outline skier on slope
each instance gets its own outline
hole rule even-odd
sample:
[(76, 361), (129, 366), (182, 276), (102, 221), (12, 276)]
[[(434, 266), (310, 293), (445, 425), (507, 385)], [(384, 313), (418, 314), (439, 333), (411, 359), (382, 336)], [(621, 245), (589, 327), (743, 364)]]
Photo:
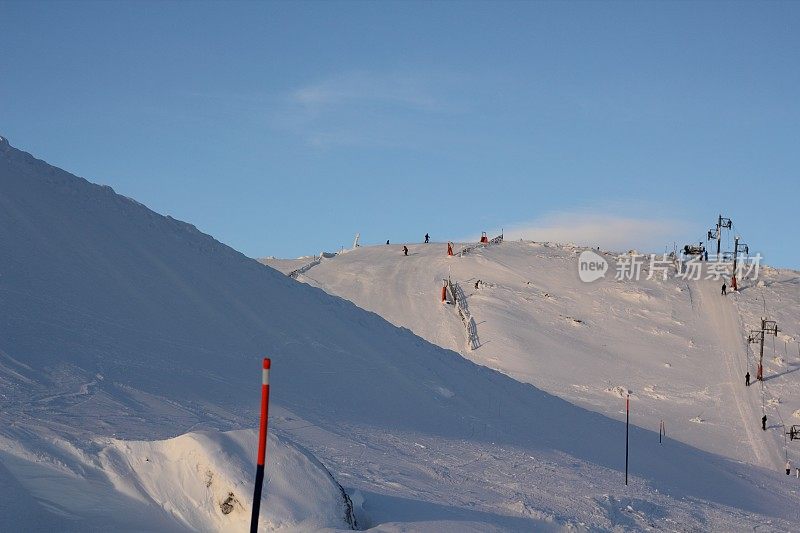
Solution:
[(762, 430), (766, 431), (767, 416), (765, 413), (762, 417), (761, 421), (762, 423)]
[(746, 386), (750, 386), (750, 377), (751, 377), (748, 370), (745, 376), (745, 382)]
[(424, 241), (426, 244), (430, 242), (429, 241), (430, 238), (428, 233), (426, 233), (424, 239)]
[(726, 295), (726, 284), (723, 280), (723, 282), (721, 290), (721, 295)]
[(786, 475), (789, 476), (791, 471), (791, 461), (789, 460), (788, 459), (785, 466), (786, 470)]
[(405, 256), (408, 256), (408, 250), (407, 246), (404, 245), (403, 247), (403, 251)]

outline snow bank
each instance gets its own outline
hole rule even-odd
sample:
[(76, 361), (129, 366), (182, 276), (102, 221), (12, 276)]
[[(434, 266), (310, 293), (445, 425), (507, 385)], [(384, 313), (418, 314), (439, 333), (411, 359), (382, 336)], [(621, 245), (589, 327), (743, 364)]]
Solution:
[[(0, 500), (18, 502), (0, 517), (0, 531), (11, 525), (29, 530), (50, 529), (85, 530), (246, 531), (250, 523), (257, 442), (255, 429), (228, 432), (192, 432), (171, 439), (154, 441), (129, 441), (96, 437), (90, 442), (72, 442), (59, 438), (31, 438), (15, 441), (0, 437), (0, 481)], [(262, 530), (310, 531), (325, 528), (352, 529), (355, 525), (350, 499), (324, 466), (306, 450), (273, 432), (269, 434), (260, 522)]]
[[(164, 441), (132, 441), (112, 440), (99, 454), (101, 464), (117, 490), (143, 501), (151, 501), (164, 509), (192, 529), (203, 531), (245, 531), (250, 524), (254, 471), (254, 451), (257, 447), (257, 431), (248, 431), (190, 433)], [(349, 499), (324, 466), (308, 452), (273, 434), (269, 434), (260, 528), (305, 531), (327, 527), (350, 529), (355, 525)]]

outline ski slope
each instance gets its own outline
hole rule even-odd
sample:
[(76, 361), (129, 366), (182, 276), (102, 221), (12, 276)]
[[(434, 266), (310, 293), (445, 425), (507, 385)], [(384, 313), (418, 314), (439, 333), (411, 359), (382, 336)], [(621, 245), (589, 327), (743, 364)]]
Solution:
[[(610, 411), (556, 393), (553, 375), (537, 383), (472, 362), (450, 348), (460, 348), (458, 321), (435, 297), (448, 264), (413, 248), (414, 272), (395, 275), (427, 279), (396, 294), (393, 285), (368, 287), (386, 249), (362, 249), (321, 262), (303, 274), (309, 279), (347, 258), (363, 272), (348, 282), (380, 296), (388, 318), (264, 267), (185, 223), (154, 213), (141, 204), (39, 161), (0, 140), (0, 350), (0, 530), (229, 531), (241, 528), (250, 509), (252, 431), (257, 425), (261, 357), (272, 357), (270, 440), (261, 529), (300, 530), (344, 530), (354, 525), (376, 531), (488, 531), (666, 529), (750, 529), (759, 525), (789, 532), (798, 518), (797, 493), (772, 470), (676, 439), (661, 447), (648, 417), (636, 410), (633, 421), (630, 485), (624, 485), (620, 399), (602, 391), (593, 395), (616, 406)], [(489, 326), (488, 305), (470, 295), (483, 346), (471, 358), (518, 339), (502, 340)], [(491, 282), (506, 295), (495, 301), (526, 301), (518, 289), (499, 277)], [(411, 310), (423, 313), (415, 333), (391, 323)], [(565, 324), (564, 345), (580, 329), (561, 316), (541, 323)], [(594, 378), (578, 366), (570, 383), (594, 384)], [(444, 330), (438, 345), (423, 338), (437, 331), (435, 319)], [(523, 371), (524, 353), (507, 359)], [(558, 302), (577, 301), (577, 294), (562, 294)], [(534, 328), (520, 322), (520, 339)], [(505, 274), (511, 281), (515, 269), (506, 266)]]
[[(583, 249), (567, 245), (507, 241), (461, 257), (447, 257), (445, 244), (411, 244), (408, 258), (402, 255), (401, 245), (357, 248), (319, 265), (299, 277), (303, 281), (350, 300), (439, 345), (456, 350), (469, 359), (596, 412), (624, 420), (624, 391), (631, 389), (635, 421), (656, 432), (662, 419), (671, 438), (738, 461), (782, 471), (787, 454), (796, 464), (798, 443), (784, 447), (783, 426), (772, 426), (768, 432), (761, 432), (762, 399), (758, 387), (744, 388), (748, 354), (746, 335), (759, 321), (751, 316), (747, 327), (739, 309), (747, 300), (746, 295), (763, 290), (752, 283), (726, 297), (720, 296), (720, 282), (702, 279), (697, 281), (651, 276), (645, 267), (641, 280), (616, 281), (613, 270), (602, 280), (586, 284), (577, 277), (577, 256)], [(460, 283), (477, 326), (481, 347), (471, 351), (465, 344), (465, 332), (452, 307), (439, 304), (442, 279), (449, 276)], [(765, 382), (781, 389), (769, 402), (780, 401), (787, 418), (800, 407), (800, 389), (791, 367)], [(798, 309), (797, 272), (766, 269), (763, 275), (791, 279), (795, 292), (770, 299), (779, 306), (792, 302), (782, 317), (786, 328), (797, 327), (790, 314)], [(798, 362), (797, 335), (791, 331), (782, 338), (793, 351), (787, 360)], [(609, 260), (616, 254), (603, 252)]]

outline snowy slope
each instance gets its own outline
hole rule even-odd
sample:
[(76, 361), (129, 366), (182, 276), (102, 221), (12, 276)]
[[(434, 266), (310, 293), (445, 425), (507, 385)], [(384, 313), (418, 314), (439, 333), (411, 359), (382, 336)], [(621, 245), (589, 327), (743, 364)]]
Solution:
[[(800, 424), (800, 376), (797, 372), (800, 367), (800, 272), (789, 270), (768, 268), (763, 273), (758, 283), (745, 286), (734, 300), (739, 327), (747, 332), (758, 329), (762, 317), (776, 321), (779, 328), (778, 335), (765, 337), (764, 362), (764, 381), (756, 392), (755, 407), (751, 398), (750, 405), (757, 414), (766, 413), (769, 418), (769, 425), (775, 428), (773, 435), (779, 445), (784, 445), (784, 450), (795, 465), (800, 467), (800, 441), (786, 443), (777, 430)], [(754, 368), (758, 354), (758, 345), (749, 345), (747, 350), (738, 352), (738, 373), (747, 366)], [(778, 460), (785, 460), (784, 454), (779, 454)]]
[[(538, 243), (506, 242), (463, 257), (446, 257), (443, 244), (413, 245), (407, 258), (394, 247), (362, 248), (317, 266), (299, 278), (369, 309), (439, 345), (462, 352), (468, 358), (592, 410), (618, 417), (624, 390), (632, 390), (636, 414), (645, 426), (656, 429), (664, 419), (671, 437), (730, 458), (772, 468), (783, 468), (774, 451), (783, 455), (782, 436), (777, 444), (771, 435), (761, 435), (758, 425), (761, 415), (755, 391), (743, 389), (744, 365), (736, 362), (747, 354), (743, 338), (748, 330), (740, 323), (735, 305), (750, 288), (726, 298), (720, 297), (718, 282), (663, 279), (615, 281), (613, 275), (589, 285), (577, 277), (578, 248)], [(475, 318), (481, 346), (475, 351), (466, 348), (463, 328), (450, 307), (439, 305), (442, 278), (449, 276), (462, 283), (471, 314)], [(787, 391), (782, 397), (791, 402), (800, 400), (800, 390), (794, 397)]]
[[(741, 291), (722, 298), (717, 281), (647, 278), (647, 268), (640, 281), (615, 281), (613, 271), (604, 279), (587, 285), (577, 276), (577, 256), (583, 249), (574, 246), (524, 242), (507, 242), (461, 257), (446, 257), (444, 244), (411, 244), (408, 258), (403, 256), (399, 245), (361, 248), (313, 268), (298, 279), (355, 302), (439, 345), (460, 351), (465, 357), (592, 410), (622, 419), (623, 391), (633, 390), (634, 415), (639, 424), (656, 430), (663, 419), (670, 437), (726, 457), (780, 471), (787, 457), (798, 464), (797, 442), (784, 445), (784, 424), (800, 423), (800, 388), (792, 372), (800, 367), (795, 320), (800, 302), (798, 272), (765, 269), (766, 288), (748, 283)], [(792, 331), (779, 336), (780, 357), (768, 362), (764, 394), (759, 387), (744, 388), (748, 350), (745, 338), (750, 329), (757, 327), (763, 292), (773, 290), (767, 297), (783, 327)], [(469, 350), (462, 325), (451, 307), (439, 305), (442, 279), (449, 276), (460, 283), (477, 326), (480, 348)], [(766, 434), (759, 429), (763, 405), (775, 422)], [(755, 376), (752, 351), (749, 370)]]
[[(350, 494), (360, 525), (378, 530), (485, 531), (573, 528), (622, 528), (703, 529), (719, 523), (745, 528), (768, 522), (777, 530), (789, 530), (797, 517), (797, 496), (770, 471), (674, 441), (659, 448), (655, 432), (632, 427), (631, 485), (623, 486), (621, 441), (625, 426), (613, 418), (575, 405), (535, 387), (469, 361), (348, 302), (262, 266), (185, 224), (152, 212), (136, 202), (75, 177), (0, 143), (0, 370), (1, 499), (21, 501), (4, 516), (4, 526), (35, 530), (63, 529), (168, 530), (217, 528), (223, 518), (211, 509), (230, 484), (246, 484), (246, 434), (220, 435), (221, 430), (252, 429), (257, 423), (260, 357), (273, 357), (271, 430), (287, 448), (275, 461), (297, 458), (296, 467), (286, 470), (286, 483), (268, 478), (265, 521), (300, 528), (347, 527), (335, 483), (317, 493), (289, 490), (327, 477), (315, 457)], [(210, 465), (220, 483), (210, 497), (196, 482), (204, 479), (199, 465)], [(305, 273), (314, 277), (316, 269), (362, 252), (358, 250), (327, 261)], [(145, 463), (151, 453), (162, 467), (150, 471)], [(237, 499), (247, 515), (247, 490)], [(107, 491), (101, 506), (90, 497)], [(393, 307), (417, 305), (398, 298)]]

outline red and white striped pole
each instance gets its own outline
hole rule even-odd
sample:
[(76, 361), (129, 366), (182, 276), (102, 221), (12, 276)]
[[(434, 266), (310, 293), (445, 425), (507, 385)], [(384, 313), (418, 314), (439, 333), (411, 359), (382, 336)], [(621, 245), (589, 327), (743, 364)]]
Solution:
[(269, 392), (269, 376), (271, 361), (269, 358), (264, 358), (262, 372), (261, 405), (258, 452), (257, 459), (257, 467), (254, 492), (250, 529), (251, 533), (256, 533), (258, 529), (258, 523), (264, 474), (264, 466), (266, 447), (267, 424), (268, 416)]

